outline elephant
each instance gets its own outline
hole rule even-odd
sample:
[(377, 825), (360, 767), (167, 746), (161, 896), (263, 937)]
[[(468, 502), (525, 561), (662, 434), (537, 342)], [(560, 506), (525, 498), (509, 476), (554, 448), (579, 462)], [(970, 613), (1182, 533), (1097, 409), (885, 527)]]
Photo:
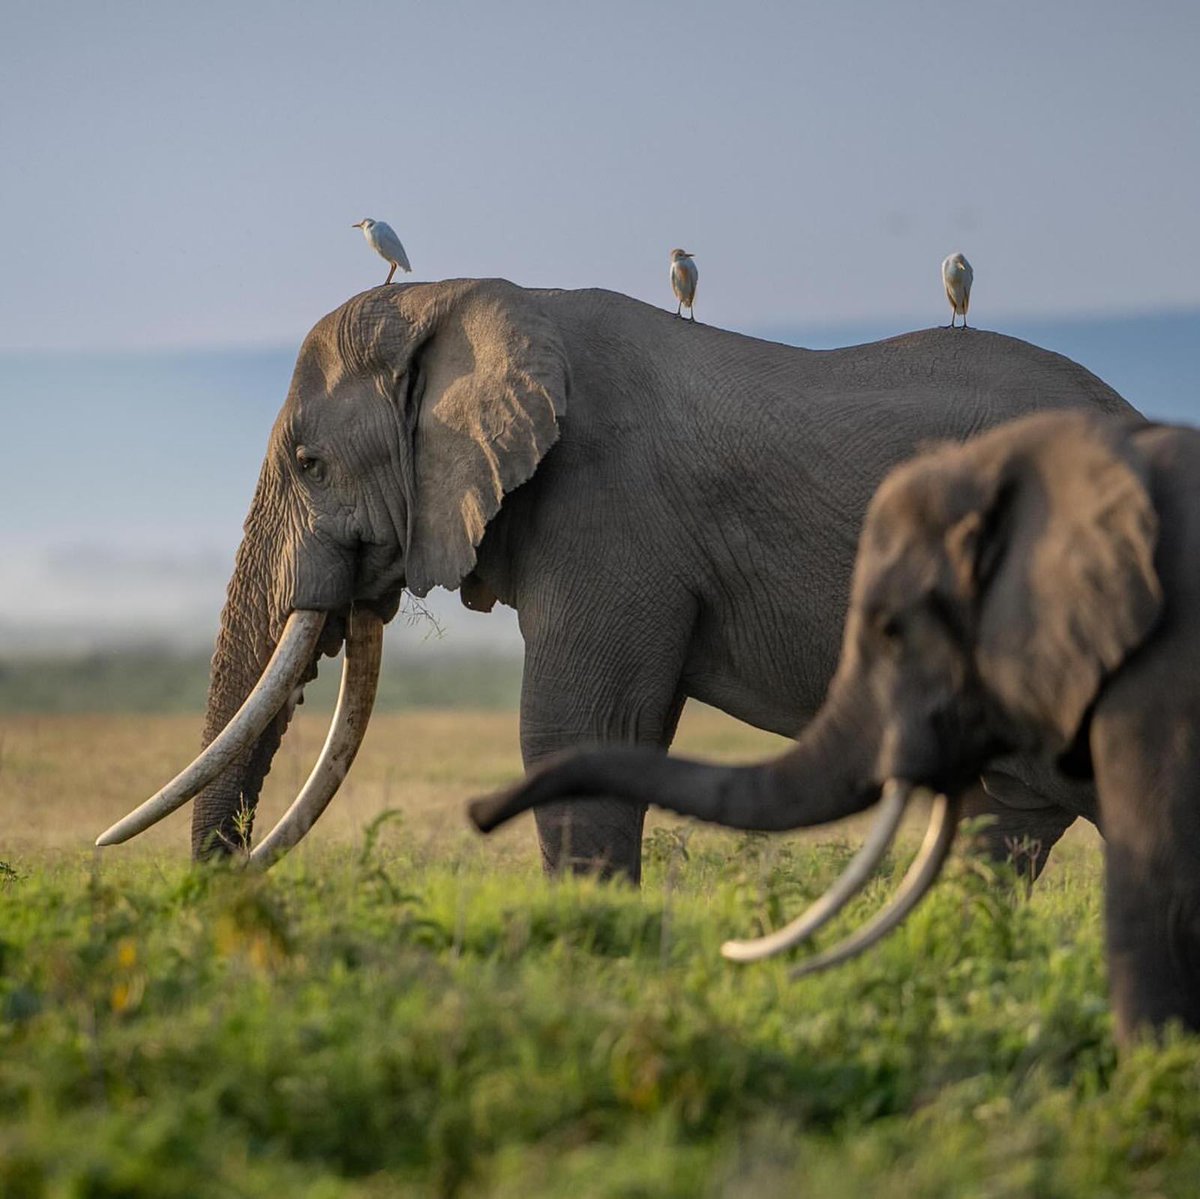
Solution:
[[(197, 858), (245, 848), (261, 786), (304, 683), (315, 676), (317, 659), (346, 645), (342, 692), (327, 748), (284, 824), (253, 850), (265, 862), (303, 836), (347, 770), (370, 713), (382, 625), (395, 614), (403, 590), (458, 589), (467, 608), (488, 611), (498, 601), (516, 609), (525, 646), (519, 734), (527, 768), (574, 744), (606, 742), (669, 746), (685, 699), (696, 698), (761, 728), (792, 736), (816, 713), (834, 669), (861, 516), (884, 471), (929, 439), (956, 439), (1033, 410), (1071, 408), (1134, 415), (1124, 400), (1089, 371), (1058, 355), (995, 333), (931, 329), (836, 351), (807, 351), (692, 323), (623, 295), (600, 290), (528, 290), (498, 279), (392, 285), (365, 291), (318, 321), (301, 346), (290, 389), (272, 432), (223, 609), (212, 667), (201, 758), (100, 840), (121, 841), (194, 796), (191, 852)], [(600, 799), (585, 809), (538, 812), (542, 861), (639, 879), (643, 812)], [(1030, 763), (994, 772), (981, 805), (999, 813), (998, 835), (1030, 830), (1047, 848), (1089, 803), (1090, 790), (1068, 788)]]
[(845, 959), (894, 926), (934, 880), (952, 837), (963, 797), (993, 760), (1016, 751), (1041, 757), (1059, 771), (1094, 780), (1105, 843), (1107, 956), (1118, 1039), (1123, 1044), (1173, 1021), (1200, 1032), (1200, 556), (1200, 431), (1078, 411), (1032, 414), (961, 443), (936, 447), (891, 471), (870, 504), (859, 545), (840, 659), (827, 699), (794, 748), (771, 762), (726, 768), (664, 757), (645, 748), (591, 750), (544, 767), (518, 786), (471, 805), (473, 821), (486, 831), (528, 807), (568, 797), (602, 795), (639, 807), (647, 802), (737, 829), (782, 830), (837, 819), (880, 803), (872, 849), (808, 915), (759, 942), (732, 942), (726, 956), (752, 960), (805, 939), (858, 889), (886, 848), (912, 786), (940, 792), (925, 844), (891, 908), (841, 947), (800, 968), (802, 973)]

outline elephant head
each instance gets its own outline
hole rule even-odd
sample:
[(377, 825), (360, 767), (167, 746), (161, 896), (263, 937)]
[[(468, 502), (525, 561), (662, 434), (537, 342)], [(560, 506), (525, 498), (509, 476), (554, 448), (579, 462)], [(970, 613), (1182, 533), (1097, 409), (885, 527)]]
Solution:
[[(471, 803), (470, 816), (484, 832), (534, 804), (599, 794), (660, 806), (741, 830), (782, 830), (844, 817), (882, 798), (875, 827), (844, 877), (807, 913), (769, 938), (727, 944), (725, 954), (741, 961), (763, 956), (803, 940), (849, 900), (885, 851), (914, 784), (938, 791), (925, 844), (889, 909), (841, 947), (804, 964), (796, 974), (823, 967), (862, 949), (896, 924), (934, 880), (952, 839), (959, 799), (994, 758), (1011, 751), (1036, 751), (1073, 772), (1092, 772), (1098, 724), (1121, 673), (1154, 635), (1165, 604), (1155, 561), (1160, 525), (1145, 460), (1124, 421), (1077, 412), (1034, 415), (984, 434), (965, 444), (937, 447), (892, 471), (875, 493), (862, 530), (839, 665), (821, 712), (790, 751), (770, 762), (742, 767), (703, 765), (640, 749), (589, 750), (546, 765), (517, 786)], [(1164, 1014), (1135, 996), (1120, 1013), (1123, 1029)], [(1193, 995), (1191, 1009), (1165, 1012), (1200, 1022), (1200, 999)], [(1097, 766), (1103, 820), (1117, 803), (1106, 792)]]
[(378, 665), (381, 625), (396, 612), (404, 587), (421, 597), (436, 584), (457, 588), (475, 564), (476, 548), (505, 494), (527, 480), (556, 439), (569, 388), (567, 360), (554, 327), (544, 318), (531, 294), (500, 280), (378, 288), (359, 295), (319, 321), (303, 343), (285, 403), (274, 426), (222, 615), (213, 663), (201, 757), (149, 802), (101, 836), (102, 845), (124, 840), (196, 795), (191, 843), (195, 857), (245, 845), (259, 791), (304, 683), (315, 676), (318, 657), (346, 646), (342, 691), (329, 740), (304, 792), (275, 833), (254, 854), (266, 860), (299, 839), (329, 800), (353, 758), (369, 717)]

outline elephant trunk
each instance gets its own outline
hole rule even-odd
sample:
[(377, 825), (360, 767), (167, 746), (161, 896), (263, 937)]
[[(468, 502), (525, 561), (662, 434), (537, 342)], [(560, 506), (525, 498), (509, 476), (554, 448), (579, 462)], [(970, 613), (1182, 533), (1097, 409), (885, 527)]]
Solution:
[(875, 771), (879, 738), (878, 723), (860, 685), (850, 682), (835, 686), (831, 698), (791, 751), (772, 761), (750, 766), (720, 766), (667, 756), (647, 746), (571, 753), (535, 770), (520, 784), (470, 803), (468, 816), (485, 833), (525, 810), (557, 800), (608, 797), (633, 805), (651, 804), (730, 828), (758, 831), (780, 831), (835, 821), (870, 807), (880, 794)]
[[(222, 615), (211, 668), (202, 743), (206, 747), (224, 730), (265, 671), (278, 637), (274, 613), (264, 581), (271, 577), (266, 551), (267, 538), (255, 531), (252, 517), (239, 550)], [(299, 697), (298, 690), (284, 702), (252, 745), (237, 757), (222, 774), (197, 795), (193, 808), (191, 851), (196, 860), (247, 848), (258, 796)], [(300, 679), (301, 685), (316, 676), (316, 654)]]

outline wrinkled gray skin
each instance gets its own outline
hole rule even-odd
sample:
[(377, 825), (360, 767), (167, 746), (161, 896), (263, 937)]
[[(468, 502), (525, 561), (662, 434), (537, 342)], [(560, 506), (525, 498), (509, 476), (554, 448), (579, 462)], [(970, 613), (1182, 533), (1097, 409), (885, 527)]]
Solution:
[[(403, 585), (419, 596), (435, 585), (458, 588), (468, 606), (487, 610), (497, 599), (517, 609), (526, 646), (520, 734), (527, 767), (581, 742), (669, 745), (685, 698), (695, 697), (759, 727), (793, 736), (818, 709), (835, 666), (860, 518), (886, 469), (932, 438), (958, 438), (1032, 409), (1073, 405), (1129, 412), (1123, 401), (1092, 374), (1061, 357), (1000, 335), (935, 329), (839, 351), (811, 352), (677, 321), (668, 312), (604, 291), (528, 291), (498, 279), (380, 287), (357, 296), (318, 322), (301, 349), (289, 394), (274, 429), (229, 589), (214, 661), (204, 740), (218, 733), (257, 679), (291, 608), (333, 612), (322, 648), (335, 653), (351, 601), (394, 615)], [(537, 824), (546, 866), (583, 862), (638, 878), (643, 811), (601, 800), (586, 808), (540, 811)], [(1047, 849), (1090, 800), (1027, 767), (991, 779), (1002, 805), (996, 839), (1029, 832)], [(251, 812), (289, 714), (283, 712), (250, 756), (196, 799), (192, 851), (199, 856), (237, 842), (235, 816), (242, 805)]]
[(647, 801), (741, 829), (785, 829), (846, 816), (873, 803), (883, 779), (898, 778), (959, 794), (999, 755), (1019, 749), (1039, 753), (1062, 769), (1094, 778), (1106, 840), (1108, 955), (1118, 1037), (1127, 1044), (1139, 1029), (1177, 1021), (1200, 1031), (1200, 571), (1200, 433), (1081, 413), (1032, 416), (958, 446), (937, 449), (892, 472), (871, 504), (862, 535), (839, 667), (826, 702), (793, 751), (768, 764), (739, 768), (706, 766), (633, 750), (583, 753), (537, 771), (527, 783), (471, 806), (476, 822), (486, 829), (530, 806), (567, 795), (620, 795), (637, 810)]

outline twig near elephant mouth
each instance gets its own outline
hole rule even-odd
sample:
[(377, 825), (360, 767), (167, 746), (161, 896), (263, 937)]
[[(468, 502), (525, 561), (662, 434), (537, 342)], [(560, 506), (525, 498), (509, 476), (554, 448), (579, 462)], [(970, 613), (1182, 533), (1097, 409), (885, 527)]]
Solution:
[(445, 635), (444, 627), (424, 600), (405, 589), (401, 594), (400, 606), (397, 614), (408, 626), (413, 627), (423, 624), (430, 626), (424, 633), (424, 640), (442, 640)]

